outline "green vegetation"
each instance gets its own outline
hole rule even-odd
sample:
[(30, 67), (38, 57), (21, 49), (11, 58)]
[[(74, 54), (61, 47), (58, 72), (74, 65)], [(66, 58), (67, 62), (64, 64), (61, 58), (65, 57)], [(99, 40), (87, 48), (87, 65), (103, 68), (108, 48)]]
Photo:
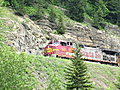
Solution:
[(117, 84), (118, 89), (120, 89), (120, 73), (119, 71), (119, 76), (117, 78), (118, 83)]
[[(32, 58), (32, 62), (34, 63), (34, 67), (37, 74), (35, 76), (39, 78), (38, 80), (37, 78), (39, 86), (41, 86), (40, 90), (41, 89), (56, 90), (56, 88), (59, 88), (59, 90), (66, 90), (66, 86), (63, 84), (66, 83), (65, 76), (66, 74), (64, 70), (67, 68), (65, 67), (72, 64), (71, 60), (62, 59), (58, 58), (51, 57), (35, 56), (33, 60)], [(89, 79), (93, 82), (94, 88), (92, 89), (99, 90), (103, 90), (107, 89), (114, 90), (118, 90), (116, 84), (117, 80), (116, 78), (118, 75), (118, 71), (120, 70), (119, 67), (116, 67), (108, 65), (94, 63), (86, 62), (86, 64), (88, 68), (88, 73), (91, 78)]]
[(30, 61), (29, 57), (26, 55), (22, 53), (20, 54), (16, 54), (12, 49), (7, 47), (7, 46), (1, 44), (0, 46), (3, 48), (0, 48), (0, 82), (1, 80), (0, 85), (0, 90), (9, 90), (7, 89), (12, 90), (32, 90), (35, 86), (36, 82), (34, 76), (32, 74), (33, 71), (32, 66), (29, 61)]
[(79, 49), (78, 45), (75, 46), (77, 46), (75, 52), (75, 55), (73, 59), (71, 59), (71, 61), (72, 63), (67, 67), (65, 73), (66, 71), (66, 75), (67, 85), (66, 83), (67, 87), (67, 90), (75, 90), (73, 89), (78, 90), (90, 90), (92, 87), (92, 85), (89, 80), (89, 76), (87, 74), (87, 69), (86, 65), (82, 59), (80, 59), (81, 57), (82, 56), (78, 54), (80, 50), (80, 47)]
[(5, 24), (4, 20), (0, 20), (0, 90), (31, 90), (35, 87), (36, 83), (35, 77), (34, 77), (32, 73), (33, 73), (34, 69), (32, 69), (32, 64), (30, 64), (30, 59), (31, 61), (30, 57), (27, 57), (29, 56), (23, 53), (19, 54), (15, 53), (14, 49), (11, 47), (9, 47), (3, 44), (4, 39), (5, 40), (3, 36), (4, 36), (5, 32), (9, 30), (11, 28), (4, 25), (4, 22)]
[(57, 33), (60, 34), (64, 34), (65, 32), (65, 27), (63, 22), (63, 18), (60, 16), (58, 21), (57, 28)]
[(50, 11), (49, 20), (51, 23), (56, 23), (56, 14), (52, 8)]
[[(55, 13), (54, 15), (52, 11), (56, 11), (51, 9), (55, 8), (53, 9), (58, 8), (54, 6), (60, 6), (58, 7), (66, 10), (61, 12), (66, 12), (60, 16), (64, 17), (62, 16), (66, 15), (70, 18), (76, 21), (80, 22), (84, 22), (85, 19), (89, 21), (88, 23), (92, 25), (94, 27), (98, 29), (103, 29), (105, 27), (106, 23), (111, 22), (109, 23), (115, 24), (119, 26), (120, 26), (120, 17), (119, 19), (120, 13), (120, 0), (94, 0), (96, 1), (90, 0), (21, 0), (23, 1), (17, 0), (3, 0), (5, 1), (3, 5), (10, 6), (14, 9), (16, 10), (16, 14), (21, 15), (27, 14), (34, 20), (43, 18), (45, 15), (50, 16), (50, 20), (52, 20), (53, 21), (58, 19), (59, 17), (58, 15), (57, 17), (57, 12), (53, 12)], [(54, 17), (54, 16), (56, 13), (56, 17)], [(3, 3), (2, 1), (1, 3)]]
[[(88, 68), (89, 74), (91, 78), (92, 82), (93, 81), (95, 85), (95, 90), (97, 89), (98, 90), (100, 89), (101, 90), (103, 90), (103, 88), (110, 90), (120, 90), (118, 89), (116, 83), (117, 85), (117, 78), (119, 75), (120, 68), (119, 67), (109, 66), (111, 65), (97, 64), (88, 62), (87, 66)], [(99, 86), (99, 89), (98, 88)]]

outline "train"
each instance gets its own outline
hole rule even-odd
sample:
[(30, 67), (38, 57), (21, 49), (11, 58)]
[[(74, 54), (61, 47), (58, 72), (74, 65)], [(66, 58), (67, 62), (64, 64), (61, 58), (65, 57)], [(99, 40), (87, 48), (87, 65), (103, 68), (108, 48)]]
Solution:
[[(92, 61), (96, 62), (105, 63), (109, 64), (116, 65), (120, 66), (120, 53), (119, 51), (107, 49), (101, 48), (97, 46), (90, 46), (86, 45), (78, 44), (81, 49), (80, 50), (81, 58), (88, 61)], [(73, 58), (75, 54), (74, 55), (74, 51), (76, 44), (77, 43), (73, 42), (60, 40), (51, 40), (44, 48), (44, 56), (49, 56), (60, 57), (69, 58)]]

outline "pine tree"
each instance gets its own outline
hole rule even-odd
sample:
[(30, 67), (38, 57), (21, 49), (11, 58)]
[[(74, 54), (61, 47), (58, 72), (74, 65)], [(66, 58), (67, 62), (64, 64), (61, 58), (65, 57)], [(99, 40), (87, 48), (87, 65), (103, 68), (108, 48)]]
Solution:
[(105, 22), (104, 17), (106, 17), (108, 15), (109, 11), (105, 5), (103, 1), (104, 0), (98, 0), (97, 2), (96, 0), (95, 7), (93, 15), (93, 21), (92, 26), (93, 26), (98, 29), (104, 29), (105, 25)]
[(49, 14), (49, 21), (53, 23), (56, 23), (56, 14), (52, 8)]
[(84, 20), (84, 15), (85, 11), (83, 10), (86, 8), (84, 8), (86, 4), (86, 0), (70, 0), (68, 1), (69, 5), (68, 3), (68, 9), (67, 9), (69, 12), (68, 16), (72, 19), (78, 21), (79, 22), (83, 22)]
[(57, 30), (58, 34), (64, 34), (65, 32), (65, 27), (63, 21), (63, 19), (60, 15), (57, 27)]
[(69, 64), (68, 68), (67, 66), (65, 71), (66, 73), (66, 77), (65, 77), (67, 81), (66, 86), (67, 86), (67, 90), (74, 90), (72, 89), (81, 90), (88, 90), (93, 87), (92, 86), (92, 85), (90, 81), (89, 80), (89, 76), (87, 74), (87, 68), (84, 62), (81, 58), (81, 55), (79, 54), (80, 48), (79, 49), (77, 44), (77, 47), (75, 51), (75, 55), (73, 59), (71, 59), (72, 62), (70, 66)]

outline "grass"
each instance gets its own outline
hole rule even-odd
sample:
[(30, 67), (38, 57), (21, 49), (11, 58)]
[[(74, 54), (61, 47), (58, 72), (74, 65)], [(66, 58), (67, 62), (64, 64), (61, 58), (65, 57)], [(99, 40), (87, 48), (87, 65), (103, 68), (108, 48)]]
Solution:
[(7, 32), (11, 30), (13, 30), (13, 28), (12, 24), (9, 24), (8, 26), (7, 22), (8, 20), (12, 20), (15, 21), (16, 19), (13, 14), (8, 11), (7, 8), (3, 7), (0, 7), (0, 12), (1, 10), (0, 15), (0, 90), (31, 90), (35, 87), (36, 83), (36, 80), (33, 74), (31, 74), (35, 71), (34, 70), (31, 65), (32, 65), (30, 60), (32, 60), (31, 56), (29, 56), (23, 53), (17, 54), (12, 47), (9, 47), (3, 44), (3, 42), (5, 39), (4, 37), (6, 33)]
[[(71, 61), (66, 59), (55, 58), (51, 57), (35, 56), (35, 58), (33, 62), (34, 62), (36, 73), (37, 71), (36, 77), (38, 77), (41, 79), (37, 79), (39, 83), (38, 88), (38, 89), (42, 90), (41, 89), (45, 90), (43, 89), (56, 90), (58, 87), (59, 89), (60, 90), (65, 90), (64, 84), (62, 83), (65, 83), (65, 78), (64, 80), (65, 72), (64, 72), (66, 65), (67, 65), (71, 63)], [(94, 85), (94, 90), (117, 90), (117, 88), (115, 84), (117, 84), (116, 76), (117, 78), (118, 76), (118, 71), (120, 70), (119, 67), (112, 66), (108, 65), (98, 64), (94, 63), (86, 62), (88, 69), (88, 74), (89, 74), (91, 78), (90, 78)], [(49, 88), (52, 86), (52, 89)]]
[(4, 18), (2, 19), (8, 19), (13, 20), (19, 22), (16, 16), (12, 13), (11, 12), (11, 11), (14, 12), (11, 10), (12, 11), (8, 10), (8, 8), (4, 7), (0, 7), (0, 19)]
[[(8, 88), (12, 89), (17, 87), (16, 86), (18, 85), (18, 88), (26, 89), (31, 90), (31, 88), (42, 90), (65, 90), (65, 85), (64, 87), (65, 79), (65, 73), (64, 71), (67, 64), (68, 66), (71, 62), (71, 61), (67, 59), (63, 59), (51, 57), (38, 56), (34, 55), (21, 54), (17, 54), (14, 52), (13, 52), (6, 47), (2, 49), (1, 50), (0, 57), (0, 61), (3, 60), (0, 63), (1, 67), (0, 68), (1, 78), (2, 76), (1, 81), (4, 80), (5, 83), (0, 84), (1, 88), (7, 89)], [(120, 70), (119, 67), (116, 67), (108, 65), (98, 64), (94, 63), (86, 62), (88, 69), (88, 74), (89, 74), (91, 78), (91, 82), (92, 80), (94, 84), (94, 90), (117, 90), (116, 83), (116, 77), (118, 77), (118, 71)], [(27, 86), (32, 85), (29, 87), (25, 87), (27, 84)], [(13, 83), (11, 86), (10, 82)], [(5, 75), (5, 72), (9, 72), (7, 73)], [(21, 85), (23, 86), (24, 84), (24, 87), (21, 87)], [(20, 76), (22, 78), (19, 78)], [(20, 71), (21, 73), (18, 72)], [(14, 82), (11, 81), (13, 80)], [(7, 83), (9, 84), (4, 84)], [(19, 77), (17, 77), (18, 75)], [(9, 82), (8, 80), (9, 78)], [(3, 78), (5, 79), (2, 79)], [(26, 81), (23, 81), (24, 80)], [(14, 86), (16, 87), (13, 87)]]
[(96, 86), (96, 89), (104, 89), (111, 88), (111, 90), (117, 90), (116, 83), (117, 85), (117, 81), (116, 77), (118, 77), (118, 73), (120, 70), (120, 68), (118, 67), (107, 65), (101, 64), (87, 63), (89, 73), (91, 77), (91, 80), (93, 80)]

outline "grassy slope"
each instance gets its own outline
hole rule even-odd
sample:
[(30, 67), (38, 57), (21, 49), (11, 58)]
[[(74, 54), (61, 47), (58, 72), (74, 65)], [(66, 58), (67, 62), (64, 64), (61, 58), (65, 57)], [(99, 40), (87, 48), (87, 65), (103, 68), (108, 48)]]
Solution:
[[(42, 78), (38, 80), (41, 82), (42, 81), (41, 85), (39, 85), (44, 87), (40, 87), (44, 89), (47, 88), (51, 83), (53, 84), (49, 86), (52, 86), (52, 88), (61, 88), (59, 89), (64, 90), (64, 88), (62, 82), (65, 82), (64, 80), (64, 76), (65, 76), (64, 70), (66, 66), (66, 65), (70, 63), (70, 60), (56, 58), (50, 57), (46, 57), (40, 56), (42, 57), (37, 57), (37, 58), (35, 62), (36, 63), (35, 66), (36, 70), (39, 74), (38, 76)], [(118, 76), (118, 72), (120, 69), (119, 67), (118, 67), (107, 65), (94, 63), (86, 62), (86, 63), (88, 67), (88, 72), (91, 78), (91, 79), (93, 82), (95, 89), (96, 90), (110, 90), (108, 89), (113, 90), (117, 90), (117, 87), (115, 86), (116, 82), (116, 77)], [(46, 78), (43, 80), (41, 79)], [(42, 77), (40, 76), (43, 75)], [(59, 82), (60, 80), (61, 82)], [(45, 83), (46, 82), (48, 83)]]

